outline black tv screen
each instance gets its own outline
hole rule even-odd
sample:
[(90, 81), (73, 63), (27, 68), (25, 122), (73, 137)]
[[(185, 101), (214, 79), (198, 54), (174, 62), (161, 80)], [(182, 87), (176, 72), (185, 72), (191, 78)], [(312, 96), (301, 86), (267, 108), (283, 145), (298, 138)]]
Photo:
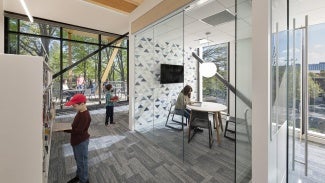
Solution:
[(161, 84), (176, 83), (183, 83), (184, 81), (184, 69), (183, 65), (177, 65), (161, 64), (160, 81)]

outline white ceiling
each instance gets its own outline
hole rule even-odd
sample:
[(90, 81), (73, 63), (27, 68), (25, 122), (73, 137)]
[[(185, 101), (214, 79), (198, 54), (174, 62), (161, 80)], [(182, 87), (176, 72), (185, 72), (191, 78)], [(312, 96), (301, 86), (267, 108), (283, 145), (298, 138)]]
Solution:
[[(191, 8), (185, 11), (184, 18), (184, 44), (191, 47), (195, 47), (199, 46), (199, 39), (207, 39), (211, 41), (209, 45), (227, 42), (235, 40), (235, 21), (228, 22), (214, 26), (208, 24), (200, 20), (202, 19), (223, 11), (227, 9), (230, 13), (235, 14), (235, 0), (208, 0), (207, 2), (198, 6), (196, 1), (189, 5)], [(177, 42), (181, 42), (183, 39), (182, 27), (183, 23), (183, 18), (182, 13), (171, 18), (166, 20), (159, 24), (154, 28), (154, 33), (155, 37), (161, 40)], [(238, 26), (242, 29), (238, 29), (238, 35), (242, 38), (250, 36), (251, 30), (251, 0), (239, 0), (238, 9), (240, 9), (240, 13), (238, 15)], [(208, 36), (205, 33), (210, 32)]]
[[(129, 20), (133, 19), (128, 15), (120, 13), (88, 3), (82, 0), (25, 0), (28, 7), (32, 15), (37, 17), (66, 23), (114, 33), (121, 34), (128, 32), (129, 28)], [(198, 44), (198, 40), (205, 38), (213, 42), (208, 44), (215, 44), (234, 40), (235, 36), (235, 25), (234, 21), (224, 23), (216, 26), (212, 26), (201, 21), (202, 19), (227, 9), (230, 13), (234, 14), (235, 10), (235, 0), (209, 0), (198, 7), (196, 0), (191, 4), (193, 8), (185, 11), (184, 22), (184, 32), (185, 44), (189, 45)], [(297, 26), (304, 24), (304, 15), (309, 14), (309, 24), (315, 24), (325, 22), (325, 0), (290, 0), (290, 18), (295, 17), (297, 22)], [(244, 38), (250, 36), (251, 32), (251, 0), (237, 0), (238, 4), (238, 38)], [(156, 27), (154, 34), (160, 38), (167, 37), (176, 40), (183, 36), (181, 31), (183, 23), (183, 16), (176, 18), (167, 19), (164, 23)], [(280, 3), (285, 0), (273, 0), (274, 4), (273, 15), (273, 22), (277, 21), (284, 25), (283, 19), (284, 5)], [(23, 9), (20, 4), (19, 0), (4, 0), (4, 10), (25, 14)], [(158, 3), (162, 0), (150, 0)], [(210, 32), (211, 34), (207, 36), (205, 32)]]
[[(202, 6), (189, 10), (185, 12), (185, 42), (191, 45), (195, 44), (198, 45), (198, 40), (204, 38), (213, 41), (208, 44), (210, 45), (215, 44), (232, 41), (235, 39), (235, 21), (228, 22), (215, 26), (210, 25), (203, 22), (200, 20), (202, 19), (220, 12), (226, 10), (228, 10), (231, 14), (235, 15), (235, 0), (211, 0)], [(238, 0), (238, 10), (240, 10), (238, 14), (238, 26), (239, 24), (246, 29), (238, 29), (238, 35), (242, 38), (249, 36), (251, 30), (247, 28), (251, 27), (250, 23), (251, 15), (251, 0)], [(192, 20), (188, 23), (186, 22), (187, 18), (188, 19)], [(210, 32), (210, 34), (206, 35), (207, 32)]]
[(290, 0), (290, 27), (292, 26), (292, 19), (295, 18), (297, 23), (297, 26), (301, 26), (304, 25), (304, 21), (305, 15), (308, 15), (309, 22), (309, 25), (317, 24), (325, 22), (325, 0)]
[[(184, 46), (196, 47), (200, 44), (198, 40), (204, 38), (212, 41), (209, 45), (232, 41), (235, 39), (235, 21), (228, 22), (215, 26), (210, 25), (203, 22), (200, 20), (202, 19), (228, 9), (233, 15), (235, 11), (235, 0), (209, 0), (200, 6), (194, 5), (198, 2), (196, 1), (191, 4), (194, 8), (185, 11), (184, 22), (184, 34), (183, 36), (183, 19), (182, 14), (174, 16), (157, 25), (150, 34), (159, 40), (170, 41), (182, 43), (183, 37), (184, 36)], [(325, 0), (290, 0), (290, 18), (295, 17), (297, 22), (297, 26), (303, 25), (304, 17), (307, 13), (309, 16), (309, 24), (313, 24), (325, 22)], [(251, 36), (252, 26), (251, 14), (252, 5), (251, 0), (237, 0), (238, 4), (238, 12), (237, 16), (238, 20), (237, 25), (237, 33), (238, 39), (246, 38)], [(286, 6), (282, 3), (286, 0), (273, 0), (273, 22), (278, 22), (281, 24), (286, 24)], [(207, 37), (206, 32), (211, 32)]]
[[(123, 34), (129, 31), (129, 15), (124, 14), (105, 8), (86, 2), (82, 0), (25, 0), (28, 8), (32, 16), (43, 18), (56, 21), (89, 28), (118, 34)], [(4, 4), (4, 10), (18, 13), (25, 14), (19, 0), (3, 0)]]

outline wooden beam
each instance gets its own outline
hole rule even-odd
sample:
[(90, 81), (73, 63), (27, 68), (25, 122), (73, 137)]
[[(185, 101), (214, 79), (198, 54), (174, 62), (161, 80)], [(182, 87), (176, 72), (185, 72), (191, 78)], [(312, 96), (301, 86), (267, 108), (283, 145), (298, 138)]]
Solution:
[(88, 2), (99, 5), (100, 6), (115, 10), (122, 12), (130, 13), (138, 6), (136, 5), (123, 0), (85, 0)]
[[(65, 29), (68, 33), (68, 34), (70, 33), (74, 35), (84, 36), (86, 37), (98, 39), (98, 34), (96, 34), (85, 32), (80, 31), (71, 29)], [(104, 40), (108, 42), (110, 42), (117, 38), (119, 36), (111, 36), (103, 35), (102, 38), (102, 40)], [(72, 37), (68, 38), (71, 39), (71, 38)]]
[(131, 32), (132, 34), (140, 30), (149, 25), (162, 18), (192, 2), (193, 0), (163, 0), (163, 1), (158, 4), (158, 5), (154, 7), (146, 13), (131, 23)]
[[(101, 83), (104, 83), (106, 80), (111, 69), (115, 58), (119, 50), (118, 48), (114, 48), (111, 56), (109, 59), (104, 72), (101, 79)], [(121, 41), (120, 41), (116, 43), (116, 46), (120, 46), (121, 45)]]
[(80, 31), (71, 29), (64, 29), (69, 33), (70, 33), (74, 35), (78, 35), (87, 37), (94, 38), (98, 39), (98, 34), (95, 34), (87, 32)]

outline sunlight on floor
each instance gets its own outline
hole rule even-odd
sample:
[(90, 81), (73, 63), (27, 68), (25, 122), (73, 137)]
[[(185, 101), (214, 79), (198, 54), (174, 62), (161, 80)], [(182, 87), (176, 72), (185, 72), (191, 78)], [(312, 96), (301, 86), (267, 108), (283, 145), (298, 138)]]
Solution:
[[(88, 151), (90, 152), (91, 151), (105, 148), (109, 147), (113, 144), (122, 140), (125, 139), (125, 136), (115, 135), (108, 135), (110, 136), (105, 136), (97, 138), (91, 139), (90, 139)], [(70, 144), (64, 144), (62, 145), (63, 151), (63, 155), (64, 157), (73, 156), (73, 152), (72, 148)]]

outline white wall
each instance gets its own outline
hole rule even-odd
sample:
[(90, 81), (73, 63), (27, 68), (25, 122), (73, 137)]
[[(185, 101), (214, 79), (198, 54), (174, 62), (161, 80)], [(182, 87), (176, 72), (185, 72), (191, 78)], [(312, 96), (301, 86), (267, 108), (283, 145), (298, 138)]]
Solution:
[[(136, 20), (136, 19), (144, 14), (162, 1), (163, 0), (144, 0), (144, 2), (139, 6), (130, 14), (129, 25), (129, 32), (131, 32), (131, 25), (132, 21)], [(135, 41), (134, 34), (129, 34), (129, 86), (134, 86), (135, 84), (134, 75), (135, 77), (134, 68), (134, 54), (135, 47), (134, 43)], [(129, 128), (130, 130), (134, 130), (134, 110), (135, 104), (134, 97), (130, 97), (129, 100)], [(134, 87), (129, 87), (129, 96), (134, 96), (135, 94)]]
[[(129, 15), (124, 14), (116, 12), (112, 10), (95, 5), (82, 0), (25, 0), (30, 12), (33, 16), (56, 21), (70, 24), (104, 31), (113, 33), (122, 34), (128, 32), (129, 20)], [(18, 13), (25, 14), (19, 0), (4, 0), (4, 10)]]

